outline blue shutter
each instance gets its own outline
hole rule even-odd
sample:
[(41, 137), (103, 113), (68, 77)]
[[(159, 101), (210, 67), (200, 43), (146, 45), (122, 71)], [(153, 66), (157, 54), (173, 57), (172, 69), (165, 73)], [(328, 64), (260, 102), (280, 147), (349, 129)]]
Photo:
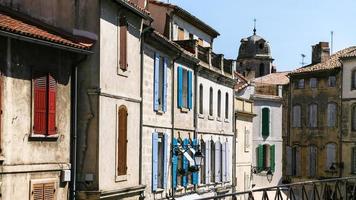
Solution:
[(177, 97), (178, 95), (178, 107), (181, 108), (183, 107), (183, 70), (181, 66), (180, 65), (177, 69), (178, 81), (178, 89), (177, 93), (178, 91)]
[(158, 186), (158, 133), (156, 133), (154, 132), (152, 136), (152, 191), (156, 191)]
[[(185, 156), (181, 156), (183, 157), (183, 168), (185, 173), (189, 172), (188, 171), (189, 166), (189, 162), (187, 158)], [(187, 175), (183, 175), (182, 178), (182, 186), (185, 187), (188, 185), (188, 179)], [(186, 137), (186, 139), (184, 139), (183, 143), (183, 147), (185, 151), (188, 147), (189, 141)]]
[[(175, 190), (177, 186), (177, 175), (178, 161), (178, 157), (175, 153), (174, 151), (172, 154), (172, 186)], [(173, 148), (173, 149), (178, 147), (178, 140), (175, 138), (173, 138), (173, 144), (172, 142)]]
[(188, 99), (187, 98), (188, 102), (188, 108), (191, 109), (192, 109), (192, 72), (190, 71), (188, 71), (188, 92), (187, 90), (188, 95), (187, 97)]
[[(194, 185), (198, 184), (198, 172), (194, 172), (193, 174), (192, 172), (192, 182)], [(194, 148), (196, 151), (198, 150), (197, 139), (193, 139), (192, 144)], [(194, 160), (194, 155), (193, 158)]]
[(164, 169), (163, 174), (164, 175), (163, 182), (163, 188), (167, 188), (168, 171), (168, 159), (169, 161), (168, 157), (169, 153), (168, 144), (168, 135), (166, 134), (164, 134), (164, 155), (163, 153), (164, 158), (163, 158), (164, 160), (163, 165), (164, 163), (163, 171)]
[(167, 75), (168, 59), (166, 58), (164, 58), (163, 75), (163, 95), (162, 108), (163, 112), (166, 112), (167, 110), (167, 86), (168, 88), (167, 79)]
[(154, 98), (153, 103), (154, 107), (154, 111), (158, 111), (159, 101), (159, 69), (160, 55), (157, 53), (155, 53), (154, 68)]

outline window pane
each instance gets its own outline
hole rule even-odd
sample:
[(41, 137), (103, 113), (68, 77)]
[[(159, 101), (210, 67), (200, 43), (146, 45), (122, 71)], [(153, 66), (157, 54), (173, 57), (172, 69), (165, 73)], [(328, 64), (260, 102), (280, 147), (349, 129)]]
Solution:
[(157, 187), (159, 188), (163, 188), (163, 180), (164, 176), (163, 175), (164, 157), (164, 149), (163, 145), (164, 143), (163, 138), (161, 133), (158, 138), (158, 156), (157, 154), (158, 162), (158, 171), (157, 176), (158, 174), (157, 183), (158, 181)]
[(218, 102), (217, 107), (218, 105), (217, 110), (218, 113), (217, 114), (220, 119), (221, 115), (221, 92), (219, 89), (218, 94)]
[(163, 57), (160, 57), (159, 70), (159, 89), (158, 100), (159, 110), (162, 110), (163, 106), (162, 108), (163, 102), (163, 95), (164, 79), (164, 66), (163, 61), (164, 63)]
[(336, 124), (336, 104), (334, 103), (330, 103), (328, 104), (327, 113), (327, 119), (328, 127), (334, 127)]
[(226, 100), (225, 105), (225, 119), (228, 119), (229, 117), (229, 97), (228, 93), (226, 93), (225, 102)]
[(317, 128), (317, 104), (312, 104), (310, 105), (309, 106), (309, 127), (315, 128), (316, 126)]
[(310, 87), (312, 88), (316, 88), (317, 86), (317, 79), (315, 78), (311, 78), (310, 81)]
[(209, 115), (212, 116), (213, 114), (213, 90), (214, 89), (210, 88), (210, 91), (209, 98), (210, 96), (209, 101)]
[(326, 170), (330, 170), (330, 168), (332, 165), (332, 164), (336, 162), (336, 145), (334, 144), (327, 144), (326, 149), (327, 153), (326, 166), (325, 165), (326, 169)]
[(268, 137), (269, 135), (270, 123), (269, 125), (270, 121), (270, 112), (269, 108), (263, 108), (262, 111), (262, 136), (264, 137)]
[(203, 114), (203, 86), (204, 85), (200, 84), (199, 91), (199, 113), (202, 114)]
[(304, 88), (304, 79), (300, 79), (298, 82), (298, 88), (300, 89)]
[(335, 87), (336, 85), (336, 77), (334, 76), (329, 76), (328, 82), (328, 86), (331, 87)]

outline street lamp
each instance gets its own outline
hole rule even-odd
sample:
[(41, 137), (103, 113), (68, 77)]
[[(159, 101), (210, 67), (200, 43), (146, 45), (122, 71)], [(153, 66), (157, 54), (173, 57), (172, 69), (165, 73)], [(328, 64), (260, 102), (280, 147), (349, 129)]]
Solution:
[(204, 157), (199, 148), (194, 155), (194, 159), (196, 167), (197, 166), (201, 166), (203, 158)]

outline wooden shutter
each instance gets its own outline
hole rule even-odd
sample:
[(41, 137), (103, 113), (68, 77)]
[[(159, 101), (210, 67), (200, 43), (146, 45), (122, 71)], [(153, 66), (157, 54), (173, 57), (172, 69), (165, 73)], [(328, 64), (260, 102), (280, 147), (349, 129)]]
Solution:
[(221, 172), (222, 176), (222, 182), (226, 182), (226, 143), (222, 143), (221, 146), (221, 157), (222, 155), (221, 164), (222, 162), (221, 167), (222, 165), (221, 169), (222, 168), (221, 170), (222, 174)]
[(163, 145), (164, 144), (163, 148), (164, 150), (163, 154), (164, 158), (163, 163), (164, 167), (163, 165), (163, 188), (165, 189), (167, 188), (168, 174), (168, 168), (169, 152), (170, 152), (168, 142), (168, 138), (169, 140), (168, 134), (164, 134), (164, 141)]
[[(173, 189), (176, 189), (177, 187), (177, 179), (178, 163), (178, 158), (177, 154), (173, 152), (172, 155), (172, 181)], [(173, 143), (172, 141), (173, 148), (177, 148), (178, 146), (178, 140), (175, 138), (173, 138)]]
[(225, 98), (225, 119), (229, 119), (229, 95), (230, 94), (226, 93)]
[(218, 140), (215, 144), (215, 182), (221, 182), (221, 144)]
[(221, 115), (221, 92), (222, 91), (218, 90), (217, 101), (217, 115), (220, 119)]
[(55, 188), (55, 184), (53, 183), (45, 183), (44, 186), (44, 200), (54, 200)]
[(183, 107), (183, 71), (182, 67), (179, 66), (177, 69), (178, 83), (178, 92), (177, 90), (178, 94), (177, 96), (178, 98), (178, 107), (181, 108)]
[(205, 153), (206, 151), (205, 158), (205, 184), (209, 184), (210, 182), (210, 165), (211, 167), (210, 158), (210, 152), (211, 144), (210, 140), (206, 140), (205, 143)]
[(164, 58), (163, 69), (163, 95), (162, 108), (163, 112), (167, 112), (167, 90), (168, 86), (167, 79), (168, 60), (167, 58)]
[(33, 184), (32, 187), (32, 196), (33, 200), (43, 200), (44, 198), (44, 191), (43, 184)]
[[(188, 160), (185, 156), (181, 156), (183, 157), (183, 168), (185, 172), (187, 172), (189, 167), (189, 164)], [(188, 185), (188, 178), (186, 174), (182, 176), (182, 186), (185, 187)], [(189, 144), (189, 141), (186, 137), (183, 141), (183, 148), (186, 150), (187, 149)]]
[(270, 116), (270, 112), (269, 108), (263, 108), (262, 111), (262, 136), (264, 137), (268, 137), (270, 133), (269, 134), (270, 130), (270, 118), (269, 120)]
[(36, 78), (34, 82), (34, 133), (36, 134), (43, 134), (43, 135), (47, 134), (47, 76), (41, 76), (43, 77)]
[(52, 135), (56, 134), (56, 92), (57, 84), (55, 79), (50, 75), (48, 75), (48, 122), (48, 135)]
[(117, 172), (118, 176), (123, 175), (125, 175), (127, 171), (127, 114), (128, 116), (127, 110), (125, 106), (120, 106), (118, 116), (119, 120), (118, 127), (119, 132), (118, 137), (118, 163)]
[(153, 98), (154, 111), (158, 111), (159, 107), (159, 77), (160, 59), (160, 55), (157, 53), (155, 53), (154, 66), (154, 100)]
[(55, 187), (55, 183), (51, 182), (53, 183), (41, 183), (33, 184), (32, 187), (32, 200), (55, 200), (55, 194), (56, 190)]
[(193, 94), (192, 90), (193, 92), (192, 79), (192, 72), (190, 71), (188, 71), (188, 87), (187, 96), (188, 108), (191, 109), (192, 109), (192, 104), (193, 106), (192, 101)]
[(152, 135), (152, 191), (156, 191), (158, 187), (158, 133), (154, 132)]
[(127, 60), (127, 36), (128, 28), (127, 30), (128, 25), (126, 19), (126, 17), (120, 17), (120, 62), (119, 60), (120, 68), (123, 70), (127, 70), (128, 65)]
[(270, 148), (270, 167), (272, 172), (276, 171), (275, 170), (275, 145), (271, 145)]

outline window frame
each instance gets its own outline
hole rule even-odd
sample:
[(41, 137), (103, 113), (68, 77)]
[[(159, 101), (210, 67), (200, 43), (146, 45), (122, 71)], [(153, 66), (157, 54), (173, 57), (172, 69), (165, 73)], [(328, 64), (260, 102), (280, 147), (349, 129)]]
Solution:
[[(328, 77), (328, 87), (336, 87), (336, 85), (337, 79), (335, 75), (332, 75)], [(334, 78), (333, 82), (332, 79), (332, 78)]]
[(204, 100), (204, 95), (203, 97), (204, 93), (204, 88), (202, 82), (199, 86), (199, 114), (203, 115), (204, 113), (204, 102), (203, 104)]
[[(332, 128), (338, 127), (337, 126), (338, 122), (337, 118), (338, 112), (338, 108), (336, 107), (338, 107), (336, 102), (328, 102), (327, 107), (327, 127)], [(331, 116), (329, 116), (332, 111), (330, 109), (332, 108), (330, 107), (331, 105), (335, 106), (334, 109), (335, 107), (334, 114), (334, 119), (333, 117), (334, 121), (333, 124), (329, 124), (332, 122), (329, 121)]]
[(225, 94), (225, 120), (228, 120), (229, 118), (229, 112), (230, 114), (229, 109), (229, 94), (227, 91)]
[(219, 88), (217, 96), (217, 115), (218, 119), (221, 119), (221, 108), (222, 107), (221, 103), (222, 105), (221, 100), (221, 91)]

